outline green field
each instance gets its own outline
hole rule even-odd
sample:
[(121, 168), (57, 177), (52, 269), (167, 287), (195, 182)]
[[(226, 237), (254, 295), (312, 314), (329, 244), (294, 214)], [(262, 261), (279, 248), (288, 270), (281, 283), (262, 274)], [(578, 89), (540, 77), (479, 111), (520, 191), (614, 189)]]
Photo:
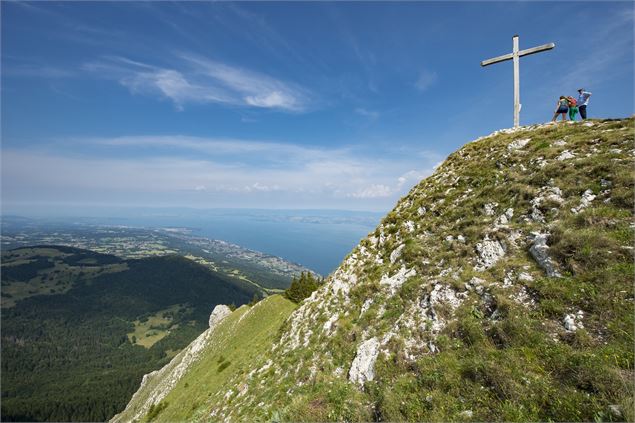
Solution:
[(169, 334), (172, 330), (176, 330), (179, 326), (179, 323), (174, 323), (175, 317), (178, 313), (191, 313), (191, 308), (181, 304), (176, 304), (155, 313), (140, 320), (140, 319), (134, 321), (134, 330), (126, 335), (131, 343), (142, 346), (145, 348), (149, 348)]

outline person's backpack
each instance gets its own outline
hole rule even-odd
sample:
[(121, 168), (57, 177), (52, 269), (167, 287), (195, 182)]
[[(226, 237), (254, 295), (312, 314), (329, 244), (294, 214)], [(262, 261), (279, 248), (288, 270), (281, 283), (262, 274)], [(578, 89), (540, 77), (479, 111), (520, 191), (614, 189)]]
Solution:
[(568, 102), (570, 107), (576, 107), (577, 105), (577, 101), (572, 97), (571, 96), (567, 97), (567, 99)]

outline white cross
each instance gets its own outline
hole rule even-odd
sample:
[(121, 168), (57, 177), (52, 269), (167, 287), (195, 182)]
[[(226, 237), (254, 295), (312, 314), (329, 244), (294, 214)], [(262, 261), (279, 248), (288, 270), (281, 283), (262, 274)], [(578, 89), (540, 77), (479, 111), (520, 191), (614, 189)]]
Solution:
[(555, 47), (555, 43), (550, 43), (535, 47), (519, 51), (519, 35), (513, 35), (513, 49), (512, 53), (485, 60), (481, 62), (481, 66), (487, 66), (492, 64), (509, 60), (513, 60), (514, 84), (514, 127), (518, 127), (520, 123), (519, 117), (521, 108), (520, 99), (519, 65), (519, 58), (528, 55), (552, 49)]

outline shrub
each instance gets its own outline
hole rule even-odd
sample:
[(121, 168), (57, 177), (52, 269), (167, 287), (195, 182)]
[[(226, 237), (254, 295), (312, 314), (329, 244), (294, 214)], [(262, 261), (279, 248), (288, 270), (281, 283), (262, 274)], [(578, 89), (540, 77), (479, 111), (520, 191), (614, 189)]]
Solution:
[(166, 400), (165, 402), (161, 402), (155, 405), (154, 403), (151, 405), (146, 415), (144, 420), (148, 422), (150, 422), (154, 420), (169, 404)]

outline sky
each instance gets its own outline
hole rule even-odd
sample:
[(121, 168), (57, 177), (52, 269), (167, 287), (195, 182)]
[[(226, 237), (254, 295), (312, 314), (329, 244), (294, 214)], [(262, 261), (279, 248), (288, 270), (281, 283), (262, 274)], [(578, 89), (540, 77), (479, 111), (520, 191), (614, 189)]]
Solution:
[(167, 2), (18, 2), (1, 1), (2, 209), (4, 214), (30, 207), (46, 210), (80, 207), (154, 207), (336, 209), (387, 211), (449, 154), (473, 139), (513, 125), (512, 65), (510, 61), (482, 68), (480, 61), (511, 52), (513, 34), (519, 34), (521, 50), (554, 41), (556, 49), (521, 58), (521, 125), (550, 121), (558, 96), (575, 94), (581, 86), (593, 93), (588, 108), (589, 117), (625, 117), (633, 114), (633, 43), (634, 7), (632, 2)]

